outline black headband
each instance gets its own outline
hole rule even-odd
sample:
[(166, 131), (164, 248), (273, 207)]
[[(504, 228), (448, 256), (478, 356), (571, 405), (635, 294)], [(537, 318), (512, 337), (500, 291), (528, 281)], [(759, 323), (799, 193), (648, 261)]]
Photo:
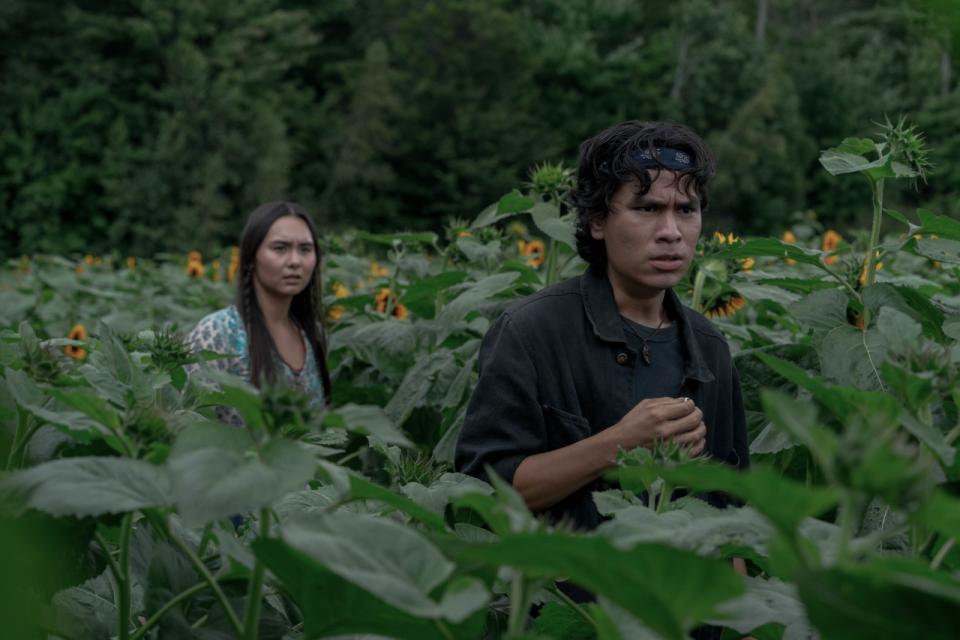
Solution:
[(688, 170), (694, 167), (691, 156), (688, 152), (677, 149), (665, 147), (656, 147), (653, 154), (649, 148), (639, 149), (631, 153), (629, 157), (636, 162), (643, 168), (647, 169), (652, 168), (665, 168), (672, 171), (679, 171)]

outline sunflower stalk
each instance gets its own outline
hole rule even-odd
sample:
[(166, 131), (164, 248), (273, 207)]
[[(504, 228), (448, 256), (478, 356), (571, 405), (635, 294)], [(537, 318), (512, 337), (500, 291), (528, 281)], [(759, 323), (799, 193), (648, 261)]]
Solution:
[[(884, 179), (880, 178), (871, 182), (873, 197), (873, 217), (871, 233), (868, 241), (865, 270), (864, 289), (870, 286), (874, 283), (876, 268), (876, 261), (875, 248), (879, 242), (883, 211), (884, 185)], [(863, 310), (864, 331), (869, 328), (870, 318), (870, 308), (864, 303)]]
[(702, 301), (703, 291), (707, 275), (706, 270), (699, 264), (694, 281), (694, 285), (691, 303), (692, 308), (699, 313), (703, 312)]

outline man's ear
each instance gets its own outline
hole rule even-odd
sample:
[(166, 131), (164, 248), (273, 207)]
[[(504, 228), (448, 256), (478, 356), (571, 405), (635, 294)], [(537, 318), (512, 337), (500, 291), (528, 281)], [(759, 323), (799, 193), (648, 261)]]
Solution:
[(606, 218), (607, 217), (595, 214), (590, 216), (589, 221), (589, 226), (592, 238), (596, 240), (603, 240), (605, 227)]

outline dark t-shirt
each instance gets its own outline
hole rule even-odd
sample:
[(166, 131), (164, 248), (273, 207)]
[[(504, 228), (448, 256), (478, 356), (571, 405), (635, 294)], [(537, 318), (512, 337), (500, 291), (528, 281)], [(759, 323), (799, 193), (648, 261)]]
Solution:
[(663, 397), (680, 397), (684, 371), (684, 358), (677, 323), (657, 330), (634, 322), (622, 317), (625, 336), (628, 346), (639, 354), (643, 354), (644, 338), (650, 355), (650, 364), (646, 363), (642, 356), (636, 358), (634, 365), (633, 403), (635, 404), (645, 399)]

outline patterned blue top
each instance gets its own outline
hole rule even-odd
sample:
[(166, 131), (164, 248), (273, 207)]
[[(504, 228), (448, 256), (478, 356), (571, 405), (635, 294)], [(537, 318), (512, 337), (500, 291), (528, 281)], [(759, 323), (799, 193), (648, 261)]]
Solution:
[[(247, 333), (239, 313), (235, 306), (232, 305), (203, 317), (187, 337), (187, 342), (192, 352), (205, 350), (237, 355), (206, 362), (204, 366), (211, 366), (244, 379), (250, 382), (250, 369)], [(274, 367), (287, 385), (308, 395), (311, 407), (318, 409), (324, 407), (324, 395), (322, 381), (317, 365), (312, 347), (302, 329), (301, 335), (305, 350), (305, 360), (303, 368), (299, 370), (292, 369), (280, 356), (278, 352), (274, 351)], [(239, 417), (232, 410), (230, 415), (217, 411), (220, 418), (228, 422), (236, 424)], [(191, 372), (198, 369), (201, 365), (190, 365), (187, 370)]]

